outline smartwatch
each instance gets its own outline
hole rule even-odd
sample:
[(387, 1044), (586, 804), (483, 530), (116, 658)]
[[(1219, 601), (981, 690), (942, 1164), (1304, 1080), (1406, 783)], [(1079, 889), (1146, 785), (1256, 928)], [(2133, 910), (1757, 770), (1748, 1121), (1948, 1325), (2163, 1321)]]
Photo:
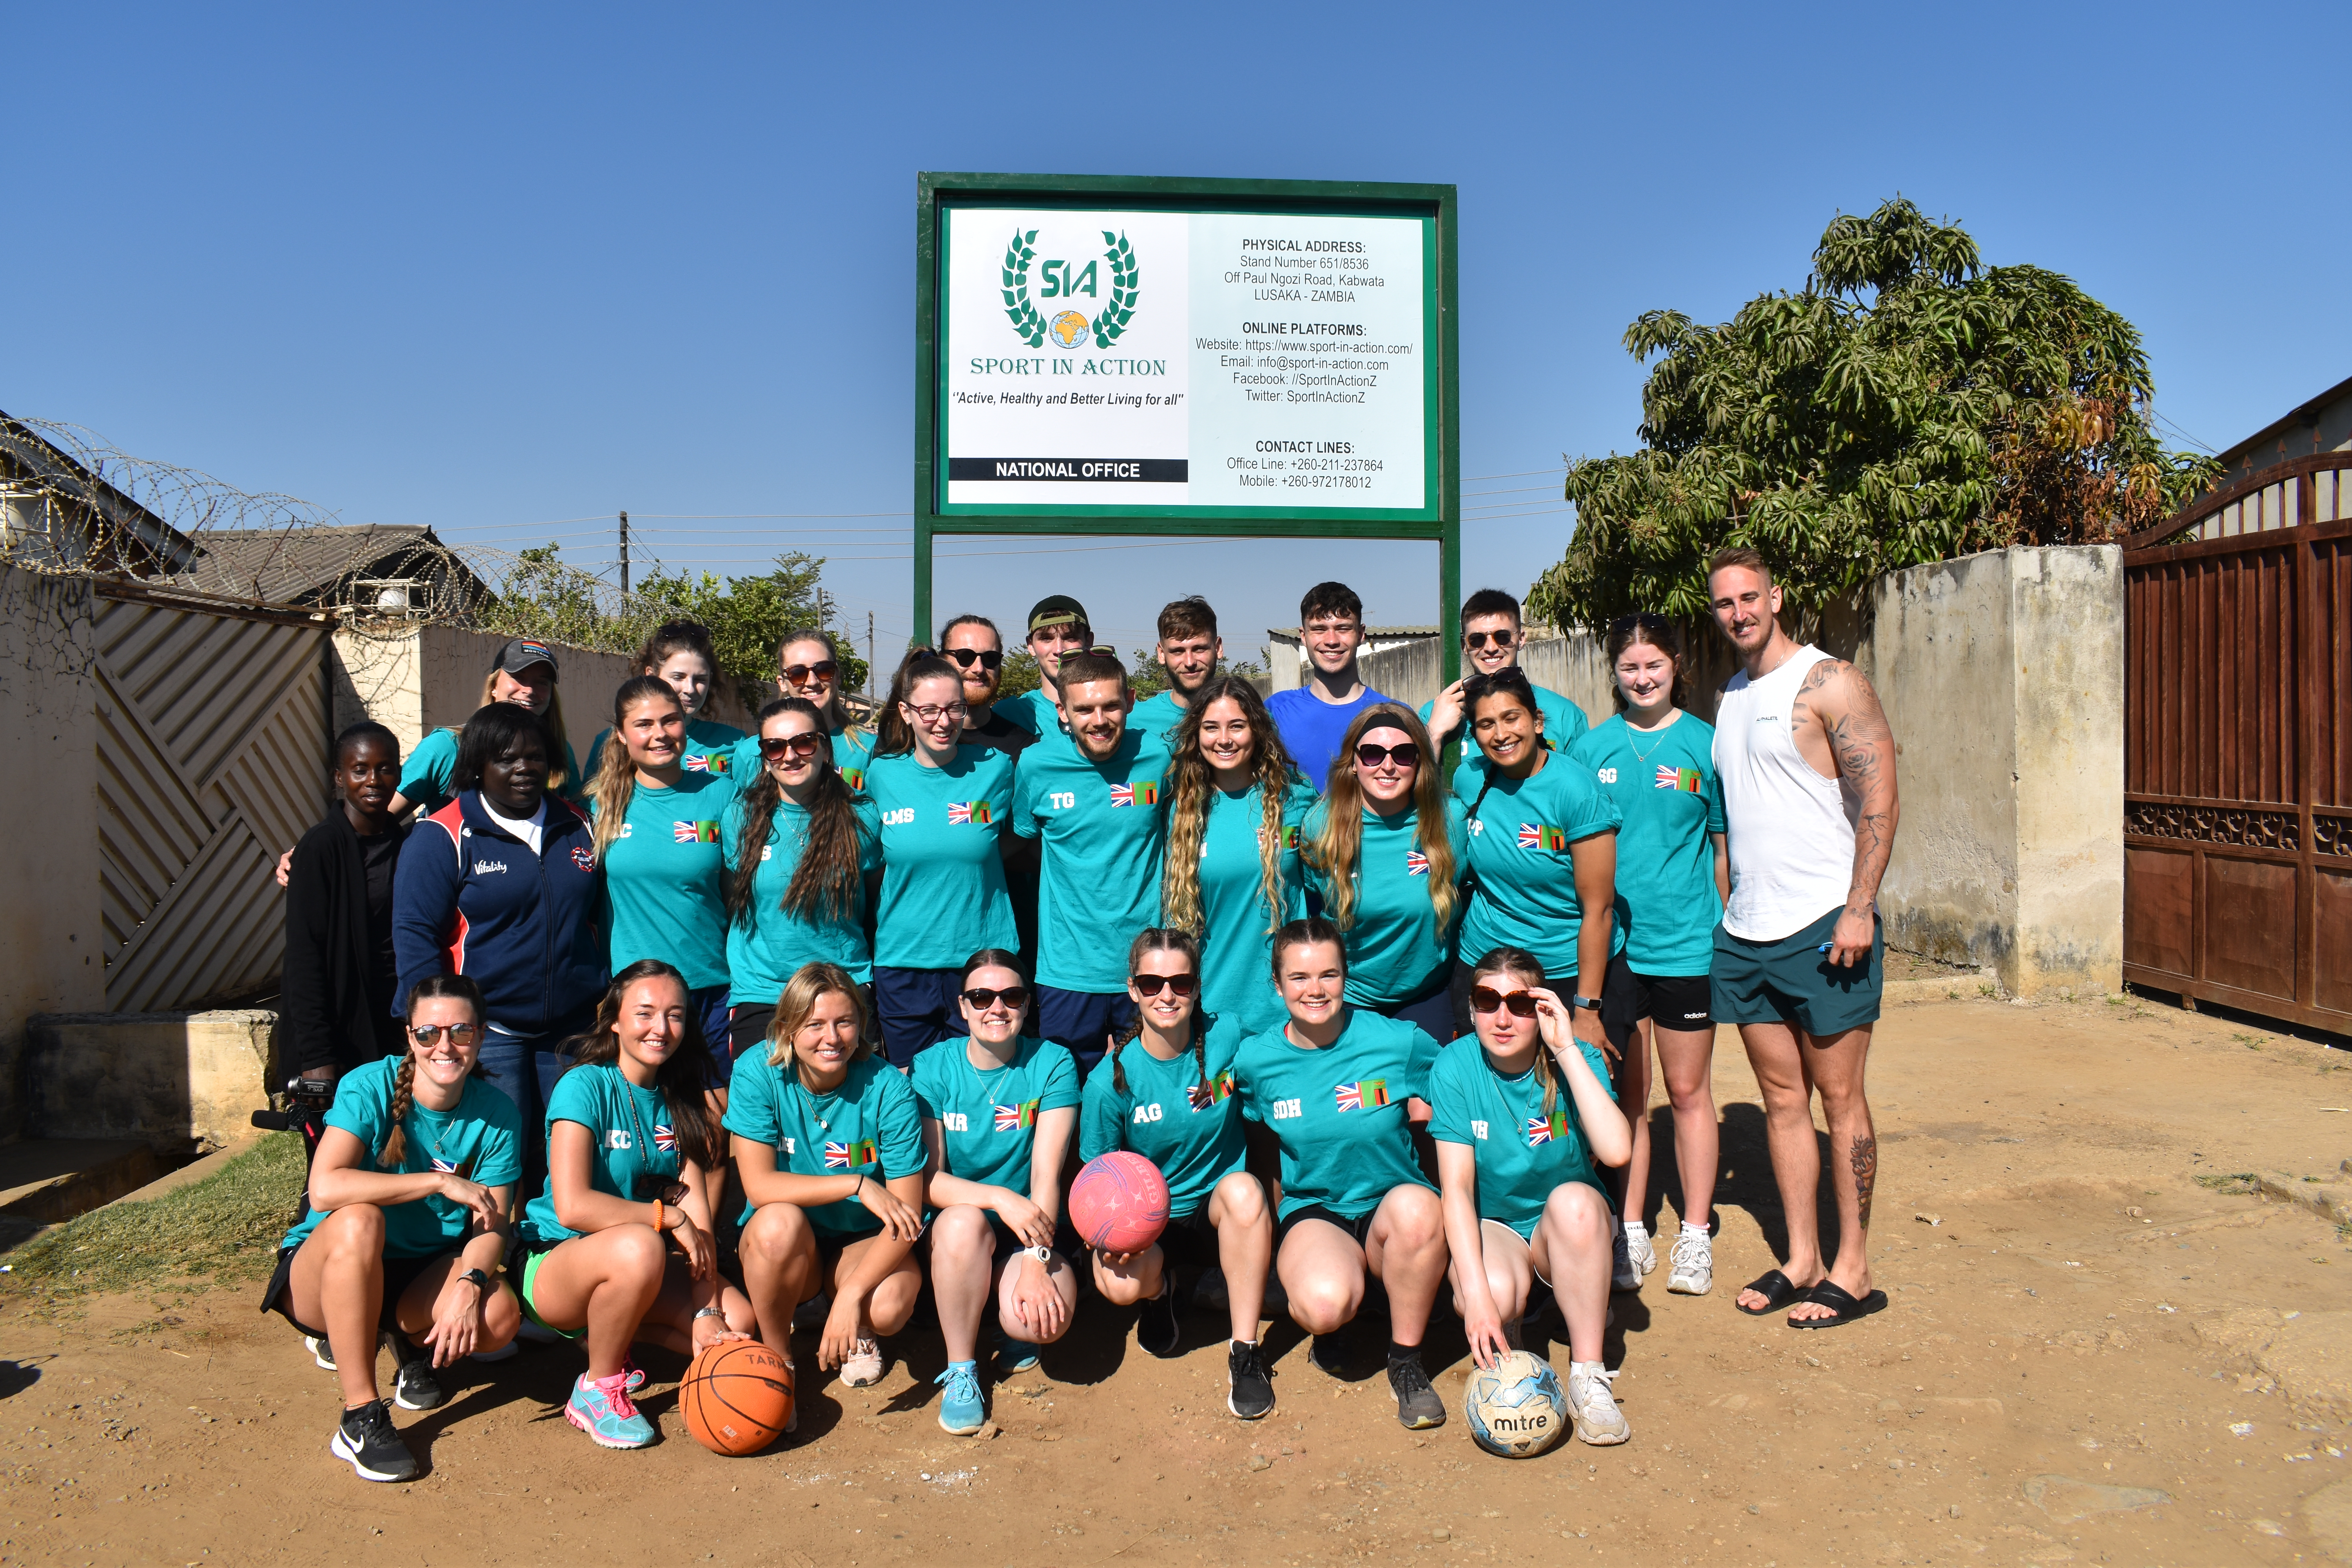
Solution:
[(1571, 996), (1571, 1005), (1573, 1009), (1599, 1011), (1603, 1004), (1600, 998), (1580, 995)]
[(473, 1285), (483, 1297), (487, 1297), (491, 1288), (490, 1277), (483, 1270), (478, 1268), (469, 1268), (457, 1276), (458, 1281)]

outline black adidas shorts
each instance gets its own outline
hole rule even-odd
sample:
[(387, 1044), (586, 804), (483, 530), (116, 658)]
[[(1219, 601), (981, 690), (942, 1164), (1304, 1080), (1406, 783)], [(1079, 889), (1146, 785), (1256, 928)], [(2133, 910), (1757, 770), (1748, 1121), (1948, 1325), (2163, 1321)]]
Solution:
[(1628, 969), (1625, 973), (1631, 1020), (1650, 1019), (1654, 1027), (1678, 1031), (1696, 1031), (1711, 1028), (1710, 975), (1663, 976), (1641, 974)]

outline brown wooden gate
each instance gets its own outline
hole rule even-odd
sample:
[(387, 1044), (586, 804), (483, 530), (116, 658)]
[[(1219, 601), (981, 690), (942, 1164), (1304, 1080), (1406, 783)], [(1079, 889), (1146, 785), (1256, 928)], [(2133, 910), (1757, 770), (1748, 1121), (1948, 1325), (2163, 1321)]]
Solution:
[(2336, 1031), (2352, 1031), (2352, 452), (2329, 452), (2285, 462), (2199, 500), (2162, 526), (2126, 542), (2126, 603), (2125, 977), (2128, 982)]

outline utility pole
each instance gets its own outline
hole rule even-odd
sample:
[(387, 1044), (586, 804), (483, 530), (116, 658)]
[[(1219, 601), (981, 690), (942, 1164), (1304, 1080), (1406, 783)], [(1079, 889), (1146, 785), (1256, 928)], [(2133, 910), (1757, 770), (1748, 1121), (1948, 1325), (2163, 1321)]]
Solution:
[(874, 683), (875, 674), (875, 633), (873, 614), (869, 609), (868, 617), (868, 677), (866, 684), (866, 694), (870, 700), (875, 696)]
[(621, 592), (625, 595), (630, 592), (630, 551), (628, 513), (624, 510), (618, 515), (619, 576)]

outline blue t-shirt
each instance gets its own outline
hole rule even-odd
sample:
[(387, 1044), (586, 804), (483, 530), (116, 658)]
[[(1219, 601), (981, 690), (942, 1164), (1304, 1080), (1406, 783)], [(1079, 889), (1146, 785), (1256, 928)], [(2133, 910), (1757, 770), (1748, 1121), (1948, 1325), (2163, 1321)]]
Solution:
[[(874, 734), (866, 728), (852, 726), (829, 734), (833, 762), (853, 792), (866, 789), (866, 773), (873, 749)], [(729, 768), (739, 782), (752, 779), (761, 765), (757, 734), (747, 735), (734, 742)]]
[(1027, 1197), (1031, 1193), (1031, 1154), (1039, 1114), (1080, 1104), (1080, 1088), (1075, 1058), (1059, 1043), (1023, 1037), (1012, 1063), (984, 1069), (972, 1065), (971, 1041), (954, 1037), (916, 1055), (912, 1087), (923, 1118), (940, 1121), (942, 1132), (942, 1173), (982, 1184), (1001, 1186)]
[(1351, 1220), (1375, 1209), (1390, 1191), (1400, 1185), (1427, 1186), (1411, 1135), (1405, 1101), (1427, 1096), (1427, 1074), (1441, 1049), (1437, 1041), (1414, 1025), (1350, 1006), (1341, 1034), (1328, 1047), (1302, 1048), (1282, 1030), (1253, 1037), (1241, 1044), (1235, 1066), (1245, 1116), (1269, 1128), (1280, 1146), (1281, 1219), (1311, 1204)]
[[(1417, 810), (1410, 805), (1391, 818), (1363, 811), (1355, 878), (1356, 900), (1342, 935), (1348, 960), (1347, 1000), (1361, 1006), (1392, 1006), (1427, 995), (1451, 976), (1454, 929), (1459, 925), (1465, 900), (1457, 895), (1447, 928), (1440, 929), (1430, 885), (1436, 869), (1420, 847)], [(1468, 840), (1461, 802), (1446, 799), (1448, 841), (1453, 848), (1456, 887), (1468, 871)], [(1329, 910), (1333, 878), (1308, 861), (1306, 880)], [(1325, 826), (1326, 804), (1318, 803), (1302, 827), (1302, 842), (1311, 847)]]
[[(1550, 750), (1565, 753), (1589, 729), (1589, 719), (1580, 707), (1557, 692), (1531, 682), (1538, 710), (1545, 722), (1540, 741)], [(1441, 736), (1432, 732), (1432, 744), (1441, 750), (1450, 740), (1458, 738), (1462, 742), (1461, 763), (1455, 775), (1457, 791), (1464, 771), (1481, 755), (1480, 751), (1465, 722), (1458, 731)], [(1433, 702), (1423, 704), (1418, 714), (1426, 724), (1433, 709)]]
[(1299, 854), (1300, 827), (1317, 797), (1295, 778), (1283, 793), (1277, 859), (1282, 903), (1271, 911), (1265, 900), (1261, 841), (1265, 832), (1265, 797), (1256, 785), (1234, 795), (1210, 786), (1198, 873), (1202, 933), (1202, 1007), (1218, 1021), (1236, 1023), (1244, 1036), (1279, 1027), (1287, 1018), (1271, 974), (1271, 930), (1306, 914), (1304, 874)]
[(1066, 731), (1045, 736), (1020, 755), (1014, 791), (1014, 833), (1041, 840), (1036, 978), (1040, 984), (1078, 993), (1125, 994), (1127, 946), (1136, 933), (1160, 921), (1163, 784), (1170, 758), (1161, 737), (1128, 731), (1108, 762), (1088, 759)]
[(660, 959), (678, 968), (689, 988), (698, 990), (728, 984), (728, 922), (724, 906), (725, 862), (722, 819), (735, 797), (734, 781), (725, 773), (688, 771), (672, 788), (635, 784), (618, 836), (604, 849), (600, 924), (607, 934), (613, 973), (644, 958)]
[(910, 752), (877, 758), (866, 770), (867, 789), (877, 809), (883, 862), (883, 879), (877, 901), (874, 962), (887, 967), (940, 970), (958, 968), (980, 947), (1016, 948), (1019, 941), (1000, 848), (1002, 825), (1013, 805), (1014, 761), (1008, 753), (990, 748), (961, 744), (946, 767), (926, 767)]
[(1622, 816), (1616, 848), (1617, 910), (1628, 967), (1651, 977), (1706, 975), (1712, 963), (1713, 932), (1722, 915), (1711, 835), (1727, 831), (1723, 794), (1712, 758), (1713, 727), (1684, 711), (1662, 731), (1635, 731), (1617, 714), (1588, 732), (1568, 752), (1570, 764), (1589, 771)]
[[(1523, 948), (1541, 963), (1554, 989), (1576, 986), (1579, 970), (1578, 942), (1584, 911), (1575, 886), (1571, 847), (1579, 840), (1619, 826), (1618, 812), (1589, 772), (1556, 753), (1543, 753), (1541, 765), (1526, 779), (1515, 781), (1496, 772), (1491, 790), (1485, 788), (1490, 767), (1482, 757), (1467, 773), (1473, 783), (1465, 798), (1480, 805), (1470, 823), (1469, 861), (1478, 881), (1459, 931), (1458, 952), (1468, 964), (1502, 944)], [(1611, 953), (1622, 951), (1625, 936), (1622, 925), (1612, 922)]]
[[(821, 903), (812, 917), (783, 910), (782, 900), (801, 860), (810, 814), (787, 798), (780, 798), (772, 813), (766, 844), (760, 847), (749, 908), (727, 928), (726, 960), (732, 998), (739, 1005), (766, 1005), (778, 996), (786, 982), (804, 964), (819, 962), (838, 964), (862, 984), (870, 982), (872, 959), (865, 925), (865, 874), (881, 867), (878, 809), (867, 796), (855, 796), (852, 805), (856, 818), (860, 875), (854, 882), (850, 902), (839, 914), (828, 914)], [(721, 820), (722, 845), (730, 873), (740, 866), (741, 832), (748, 807), (740, 794), (730, 802)]]
[[(1430, 1076), (1431, 1136), (1436, 1142), (1462, 1144), (1473, 1149), (1476, 1164), (1475, 1198), (1477, 1216), (1504, 1224), (1530, 1240), (1553, 1189), (1567, 1182), (1580, 1182), (1605, 1192), (1584, 1138), (1574, 1099), (1554, 1063), (1545, 1063), (1555, 1077), (1554, 1103), (1549, 1118), (1543, 1113), (1544, 1089), (1534, 1066), (1512, 1079), (1496, 1071), (1475, 1036), (1465, 1036), (1444, 1048)], [(1579, 1040), (1579, 1050), (1605, 1090), (1611, 1087), (1608, 1067), (1600, 1050)]]
[(1220, 1019), (1201, 1042), (1202, 1056), (1188, 1052), (1168, 1062), (1153, 1057), (1138, 1039), (1121, 1047), (1115, 1056), (1129, 1086), (1123, 1092), (1116, 1086), (1112, 1057), (1107, 1053), (1086, 1079), (1079, 1121), (1079, 1152), (1082, 1162), (1112, 1151), (1128, 1150), (1153, 1162), (1170, 1188), (1171, 1217), (1186, 1217), (1205, 1206), (1219, 1181), (1245, 1166), (1244, 1132), (1233, 1066), (1243, 1037), (1238, 1026)]
[[(404, 1123), (406, 1142), (395, 1173), (450, 1173), (489, 1188), (511, 1185), (520, 1178), (520, 1116), (512, 1100), (485, 1079), (467, 1079), (457, 1105), (446, 1112), (432, 1110), (413, 1100)], [(363, 1147), (362, 1169), (381, 1170), (375, 1162), (391, 1133), (391, 1109), (404, 1053), (365, 1064), (342, 1076), (324, 1123), (351, 1133)], [(394, 1258), (437, 1258), (461, 1247), (472, 1216), (469, 1208), (436, 1194), (384, 1208), (384, 1257)], [(280, 1249), (299, 1247), (327, 1215), (314, 1208), (285, 1236)]]
[(1373, 704), (1394, 700), (1369, 688), (1352, 702), (1336, 705), (1323, 701), (1306, 686), (1272, 692), (1265, 704), (1288, 752), (1319, 795), (1326, 789), (1329, 767), (1336, 758), (1346, 731), (1360, 712)]
[[(854, 1059), (842, 1084), (827, 1094), (814, 1094), (801, 1083), (789, 1058), (782, 1066), (771, 1063), (772, 1047), (763, 1043), (735, 1059), (723, 1127), (731, 1134), (774, 1148), (778, 1173), (814, 1176), (863, 1173), (882, 1183), (924, 1171), (928, 1161), (915, 1095), (906, 1078), (877, 1055)], [(813, 1228), (833, 1237), (854, 1237), (879, 1231), (881, 1221), (860, 1203), (845, 1199), (803, 1210)], [(740, 1222), (748, 1225), (756, 1206), (746, 1198)]]
[[(658, 1188), (679, 1179), (685, 1166), (665, 1097), (657, 1089), (632, 1085), (615, 1063), (572, 1066), (558, 1080), (549, 1100), (544, 1131), (551, 1151), (555, 1124), (567, 1121), (586, 1127), (591, 1136), (590, 1190), (624, 1200), (649, 1202), (659, 1194)], [(519, 1231), (526, 1240), (551, 1246), (581, 1235), (557, 1219), (551, 1176), (545, 1189), (527, 1204)]]

